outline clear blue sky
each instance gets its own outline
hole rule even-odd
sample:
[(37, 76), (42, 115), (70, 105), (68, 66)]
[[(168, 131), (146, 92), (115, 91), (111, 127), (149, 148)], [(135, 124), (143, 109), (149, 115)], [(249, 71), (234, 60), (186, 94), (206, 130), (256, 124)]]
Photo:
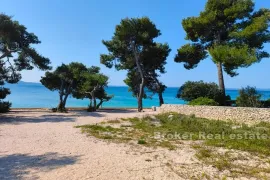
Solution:
[[(99, 55), (106, 52), (106, 48), (101, 44), (102, 39), (109, 40), (112, 36), (114, 31), (115, 25), (119, 23), (122, 18), (148, 16), (157, 26), (161, 30), (162, 36), (156, 41), (169, 43), (172, 50), (167, 60), (167, 73), (161, 76), (162, 81), (168, 86), (178, 87), (188, 80), (202, 80), (210, 82), (217, 82), (217, 71), (215, 66), (209, 58), (203, 62), (194, 70), (189, 70), (184, 69), (182, 64), (175, 63), (173, 60), (177, 50), (180, 46), (186, 43), (184, 39), (185, 33), (181, 25), (182, 19), (189, 16), (196, 16), (204, 7), (206, 0), (188, 0), (184, 1), (176, 0), (137, 0), (135, 1), (121, 0), (31, 0), (1, 0), (1, 12), (14, 16), (14, 19), (25, 25), (30, 32), (34, 32), (40, 39), (43, 42), (35, 48), (43, 55), (50, 58), (54, 67), (58, 66), (62, 63), (68, 63), (74, 61), (82, 62), (88, 66), (97, 65), (102, 68), (102, 72), (110, 77), (110, 85), (124, 85), (123, 80), (125, 77), (126, 71), (119, 72), (113, 69), (109, 69), (99, 63)], [(232, 78), (225, 76), (225, 83), (227, 88), (237, 88), (249, 85), (255, 86), (258, 88), (270, 88), (270, 59), (265, 59), (260, 63), (252, 66), (246, 69), (239, 69), (240, 76)], [(23, 81), (34, 82), (38, 82), (44, 72), (37, 70), (32, 71), (23, 72)], [(270, 1), (266, 0), (256, 0), (256, 8), (270, 8)], [(270, 44), (264, 47), (269, 52), (270, 50)]]

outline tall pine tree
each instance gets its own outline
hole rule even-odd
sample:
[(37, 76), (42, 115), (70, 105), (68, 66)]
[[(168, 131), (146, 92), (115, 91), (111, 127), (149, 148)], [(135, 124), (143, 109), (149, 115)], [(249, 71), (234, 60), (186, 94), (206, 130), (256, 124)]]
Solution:
[(175, 58), (175, 62), (184, 63), (184, 67), (187, 69), (193, 69), (203, 60), (209, 55), (217, 66), (219, 87), (223, 95), (221, 104), (225, 104), (225, 88), (223, 74), (223, 70), (232, 77), (238, 75), (236, 69), (243, 67), (247, 67), (259, 61), (263, 58), (269, 57), (269, 53), (264, 50), (264, 43), (268, 43), (270, 40), (269, 26), (270, 18), (270, 13), (269, 9), (261, 9), (257, 11), (254, 10), (254, 2), (251, 0), (208, 0), (204, 11), (202, 11), (198, 17), (189, 17), (183, 20), (182, 23), (183, 27), (187, 34), (186, 39), (191, 41), (191, 43), (182, 46), (178, 51), (178, 53)]

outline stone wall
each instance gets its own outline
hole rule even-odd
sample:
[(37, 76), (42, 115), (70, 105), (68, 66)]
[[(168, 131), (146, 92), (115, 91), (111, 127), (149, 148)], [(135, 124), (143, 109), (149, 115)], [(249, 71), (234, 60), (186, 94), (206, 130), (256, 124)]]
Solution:
[(177, 112), (183, 114), (189, 115), (193, 114), (197, 117), (220, 120), (230, 120), (235, 121), (241, 123), (253, 124), (262, 121), (266, 121), (270, 122), (270, 109), (262, 108), (252, 108), (234, 107), (230, 107), (208, 106), (199, 106), (179, 105), (175, 105), (165, 104), (163, 105), (156, 110), (159, 112)]

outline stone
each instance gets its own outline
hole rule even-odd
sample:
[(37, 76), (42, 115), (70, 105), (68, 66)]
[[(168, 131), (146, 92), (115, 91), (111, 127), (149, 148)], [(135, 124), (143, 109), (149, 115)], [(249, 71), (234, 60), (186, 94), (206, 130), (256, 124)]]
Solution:
[[(200, 117), (210, 119), (233, 121), (240, 123), (245, 123), (251, 125), (251, 124), (255, 124), (262, 121), (266, 122), (270, 122), (270, 109), (266, 108), (260, 108), (238, 107), (221, 107), (215, 106), (217, 107), (205, 106), (197, 106), (181, 105), (163, 104), (162, 106), (157, 109), (157, 111), (161, 113), (164, 112), (175, 112), (186, 115), (194, 114), (196, 117)], [(171, 119), (173, 118), (173, 115), (169, 115), (168, 118)]]
[(168, 116), (168, 119), (172, 120), (174, 116), (174, 114), (173, 116), (172, 114)]

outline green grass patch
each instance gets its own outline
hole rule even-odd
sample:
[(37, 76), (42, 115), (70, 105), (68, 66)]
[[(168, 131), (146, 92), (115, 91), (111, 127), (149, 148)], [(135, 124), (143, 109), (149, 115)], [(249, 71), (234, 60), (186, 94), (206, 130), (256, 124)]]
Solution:
[(142, 139), (140, 139), (139, 141), (138, 139), (138, 144), (146, 144), (146, 141)]
[[(194, 142), (192, 146), (196, 151), (196, 157), (201, 161), (216, 168), (220, 171), (224, 171), (226, 170), (230, 172), (230, 177), (236, 178), (239, 177), (256, 178), (263, 179), (265, 174), (270, 175), (270, 168), (253, 167), (246, 164), (238, 165), (234, 162), (238, 160), (245, 161), (247, 157), (237, 156), (232, 155), (232, 152), (240, 152), (235, 150), (245, 151), (255, 157), (255, 156), (263, 159), (262, 163), (270, 165), (269, 154), (270, 156), (270, 123), (263, 122), (250, 126), (233, 122), (213, 120), (195, 117), (194, 115), (183, 115), (176, 113), (164, 113), (153, 116), (148, 116), (141, 118), (130, 118), (112, 121), (104, 122), (94, 125), (89, 125), (77, 126), (77, 128), (81, 128), (82, 132), (100, 139), (107, 141), (125, 143), (130, 142), (144, 146), (154, 148), (159, 147), (166, 148), (170, 150), (175, 150), (186, 140)], [(225, 148), (226, 152), (222, 153), (215, 150), (220, 147)], [(113, 126), (117, 123), (117, 127)]]
[[(127, 141), (142, 139), (148, 143), (142, 144), (143, 145), (155, 147), (159, 146), (171, 149), (176, 149), (179, 141), (187, 140), (191, 140), (195, 141), (199, 140), (203, 140), (207, 146), (211, 146), (222, 147), (230, 149), (235, 149), (263, 155), (270, 155), (270, 123), (263, 122), (256, 125), (250, 126), (243, 124), (239, 124), (232, 122), (205, 119), (196, 117), (193, 115), (183, 115), (176, 113), (165, 113), (154, 116), (148, 116), (141, 118), (130, 118), (112, 121), (103, 124), (79, 126), (82, 130), (82, 132), (87, 133), (96, 137), (104, 139), (115, 139)], [(109, 125), (112, 123), (118, 123), (120, 127), (116, 128)], [(126, 125), (127, 122), (131, 124)]]
[(230, 150), (222, 153), (216, 150), (209, 147), (203, 146), (199, 147), (196, 147), (197, 150), (196, 157), (203, 162), (216, 168), (220, 171), (225, 171), (225, 170), (229, 172), (231, 178), (238, 178), (243, 177), (248, 178), (265, 179), (266, 175), (270, 175), (270, 170), (269, 166), (267, 167), (259, 167), (256, 163), (252, 165), (249, 164), (251, 163), (245, 163), (237, 164), (238, 159), (239, 161), (248, 160), (247, 157), (235, 152), (231, 151)]

